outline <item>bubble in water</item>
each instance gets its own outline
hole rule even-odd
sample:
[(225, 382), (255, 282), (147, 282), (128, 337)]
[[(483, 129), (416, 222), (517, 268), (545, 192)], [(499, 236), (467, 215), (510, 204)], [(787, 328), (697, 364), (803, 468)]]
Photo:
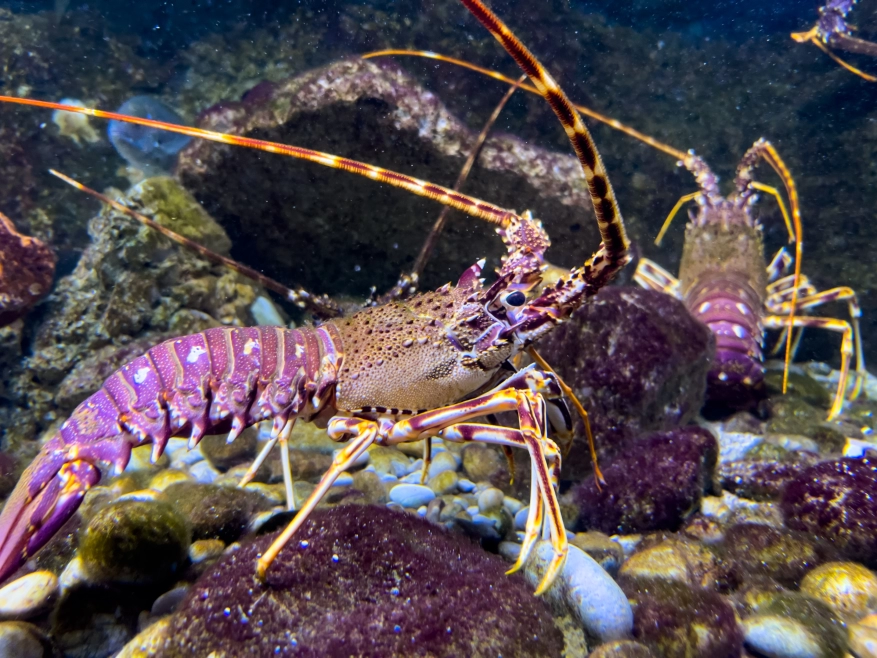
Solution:
[[(110, 121), (108, 131), (109, 138), (120, 155), (131, 165), (150, 175), (155, 175), (169, 172), (173, 168), (177, 155), (190, 141), (189, 137), (165, 131), (118, 121)], [(183, 119), (173, 110), (157, 99), (147, 96), (136, 96), (126, 101), (118, 110), (118, 113), (176, 124), (185, 125)]]

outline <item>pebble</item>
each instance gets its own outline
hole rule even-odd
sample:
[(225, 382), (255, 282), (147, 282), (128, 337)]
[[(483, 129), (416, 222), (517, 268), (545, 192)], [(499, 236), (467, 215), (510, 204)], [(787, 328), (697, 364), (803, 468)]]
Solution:
[(189, 547), (188, 552), (189, 559), (193, 564), (197, 564), (209, 559), (219, 557), (225, 551), (225, 543), (218, 539), (203, 539), (194, 541)]
[(370, 463), (378, 473), (388, 473), (398, 478), (403, 477), (411, 472), (411, 459), (397, 450), (379, 446), (375, 446), (368, 450)]
[(459, 464), (456, 456), (446, 450), (433, 454), (433, 458), (428, 470), (428, 477), (431, 479), (446, 471), (457, 471)]
[(504, 498), (503, 492), (496, 488), (492, 487), (484, 490), (478, 495), (478, 508), (483, 513), (490, 512), (499, 509), (502, 505)]
[(132, 449), (130, 459), (125, 469), (126, 472), (134, 472), (153, 471), (168, 466), (170, 460), (164, 453), (155, 464), (151, 461), (152, 451), (152, 445), (144, 445)]
[(164, 644), (171, 625), (172, 617), (165, 617), (160, 619), (141, 632), (128, 642), (114, 658), (152, 658), (158, 655)]
[(339, 475), (334, 482), (332, 486), (337, 487), (351, 486), (354, 482), (353, 477), (351, 474), (344, 472)]
[(602, 568), (615, 578), (624, 559), (623, 551), (620, 545), (612, 540), (606, 535), (597, 531), (592, 531), (581, 533), (576, 533), (570, 539), (570, 543), (581, 549), (600, 564)]
[(48, 650), (44, 649), (44, 644), (39, 629), (31, 624), (20, 622), (0, 622), (0, 656), (11, 658), (41, 658), (52, 655)]
[(285, 327), (285, 323), (276, 307), (271, 300), (264, 296), (258, 296), (250, 306), (250, 312), (257, 324), (261, 326), (274, 326)]
[(731, 432), (721, 431), (718, 433), (720, 450), (719, 455), (719, 462), (722, 463), (737, 461), (744, 459), (747, 453), (762, 443), (764, 439), (763, 435), (741, 432)]
[(512, 516), (516, 515), (519, 510), (523, 508), (523, 503), (516, 499), (509, 496), (505, 496), (503, 500), (503, 505), (506, 509)]
[(440, 473), (428, 482), (428, 486), (438, 495), (445, 495), (453, 493), (457, 490), (459, 477), (456, 472), (448, 470)]
[(745, 596), (748, 605), (754, 613), (742, 622), (745, 645), (754, 653), (771, 658), (845, 658), (848, 642), (848, 634), (842, 623), (825, 604), (801, 593), (770, 589), (761, 591), (754, 589), (748, 591)]
[(848, 626), (850, 648), (858, 658), (877, 658), (877, 615), (870, 615), (870, 616)]
[(178, 482), (192, 479), (189, 474), (181, 470), (170, 468), (157, 473), (149, 482), (149, 488), (159, 491), (162, 491), (172, 484)]
[(50, 571), (37, 571), (19, 578), (0, 589), (0, 619), (9, 620), (18, 620), (30, 618), (46, 610), (52, 603), (59, 592), (59, 579)]
[(588, 654), (588, 658), (655, 658), (655, 656), (647, 646), (635, 641), (625, 640), (620, 641), (615, 641), (601, 645), (592, 652)]
[(428, 503), (435, 498), (435, 494), (429, 487), (418, 484), (399, 484), (390, 489), (389, 496), (391, 501), (408, 508), (417, 508)]
[[(596, 637), (602, 642), (627, 639), (631, 637), (633, 626), (633, 611), (626, 595), (606, 571), (581, 549), (571, 545), (564, 568), (553, 585), (545, 594), (549, 601), (565, 604), (577, 617), (588, 633)], [(525, 567), (526, 576), (534, 585), (539, 582), (553, 555), (551, 543), (543, 540), (537, 543)], [(508, 558), (520, 551), (520, 546), (510, 542), (501, 542), (499, 552)]]
[(514, 518), (514, 529), (522, 531), (526, 529), (526, 524), (529, 513), (529, 506), (525, 506), (520, 509), (515, 513)]
[(852, 562), (829, 562), (809, 571), (801, 582), (800, 591), (825, 603), (847, 622), (854, 622), (877, 609), (877, 575), (860, 564)]
[(757, 615), (743, 621), (745, 640), (747, 647), (770, 658), (822, 658), (821, 648), (817, 638), (800, 621), (776, 615)]
[(205, 460), (202, 460), (192, 465), (189, 469), (190, 475), (198, 482), (204, 484), (211, 484), (220, 474), (210, 463)]
[(67, 565), (62, 572), (59, 578), (59, 582), (62, 594), (67, 592), (77, 587), (82, 584), (87, 583), (90, 579), (82, 560), (79, 556), (75, 556)]
[(471, 493), (476, 489), (476, 485), (470, 480), (466, 478), (460, 478), (458, 482), (458, 488), (461, 492), (466, 493)]
[(410, 484), (421, 484), (423, 477), (421, 468), (413, 471), (407, 475), (399, 479), (400, 482)]
[(167, 615), (172, 613), (183, 599), (190, 589), (190, 585), (181, 585), (170, 590), (157, 597), (152, 606), (150, 614), (156, 617)]
[(707, 586), (710, 572), (715, 568), (715, 557), (708, 549), (695, 542), (669, 539), (634, 553), (621, 567), (619, 575), (632, 578), (670, 580), (693, 586)]
[(426, 505), (421, 505), (416, 511), (418, 516), (422, 517), (422, 518), (426, 516), (428, 509)]

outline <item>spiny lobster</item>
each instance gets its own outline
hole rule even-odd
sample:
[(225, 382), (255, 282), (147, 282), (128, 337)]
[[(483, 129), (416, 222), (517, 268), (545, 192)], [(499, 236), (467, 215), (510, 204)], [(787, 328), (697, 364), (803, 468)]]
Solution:
[[(77, 509), (86, 491), (101, 479), (100, 464), (125, 469), (133, 447), (152, 443), (154, 457), (160, 456), (171, 436), (189, 434), (193, 446), (207, 433), (228, 431), (231, 441), (248, 425), (273, 418), (272, 440), (286, 439), (298, 418), (327, 427), (330, 438), (347, 443), (295, 517), (258, 561), (255, 569), (263, 579), (273, 560), (335, 481), (370, 445), (390, 445), (436, 436), (452, 441), (477, 441), (527, 449), (531, 458), (532, 482), (530, 507), (522, 550), (512, 572), (526, 562), (539, 535), (549, 536), (555, 553), (536, 593), (545, 592), (562, 568), (568, 547), (556, 494), (560, 464), (560, 452), (547, 434), (546, 398), (558, 398), (562, 391), (555, 376), (532, 365), (503, 379), (505, 364), (567, 317), (629, 262), (628, 241), (612, 188), (593, 140), (564, 93), (525, 46), (480, 0), (461, 1), (508, 51), (552, 107), (568, 135), (584, 172), (603, 242), (592, 258), (555, 284), (538, 291), (548, 239), (539, 221), (408, 176), (316, 151), (47, 102), (0, 96), (1, 101), (65, 110), (171, 130), (182, 134), (284, 154), (341, 169), (406, 189), (495, 224), (508, 249), (495, 282), (485, 288), (480, 279), (481, 262), (466, 270), (457, 283), (409, 299), (362, 310), (346, 320), (328, 322), (316, 328), (218, 328), (161, 343), (116, 372), (64, 422), (25, 471), (0, 515), (0, 580), (6, 578), (46, 543)], [(506, 428), (472, 421), (503, 411), (517, 411), (519, 429)]]
[(851, 35), (853, 28), (846, 20), (847, 14), (851, 11), (857, 0), (830, 0), (823, 6), (819, 7), (819, 18), (810, 30), (803, 32), (796, 32), (791, 34), (792, 39), (799, 43), (812, 43), (825, 53), (834, 61), (847, 70), (870, 82), (877, 82), (877, 77), (866, 73), (846, 62), (829, 50), (828, 45), (854, 53), (869, 55), (877, 58), (877, 43), (857, 38)]
[[(687, 153), (659, 141), (579, 103), (574, 107), (581, 113), (673, 157), (694, 175), (701, 191), (683, 196), (672, 210), (655, 242), (659, 244), (675, 213), (687, 202), (695, 199), (700, 206), (686, 232), (679, 281), (651, 260), (640, 259), (634, 278), (643, 287), (664, 291), (683, 300), (694, 315), (703, 321), (716, 335), (718, 346), (717, 360), (709, 375), (709, 397), (745, 406), (757, 398), (764, 375), (762, 344), (764, 328), (782, 329), (786, 347), (786, 368), (782, 385), (785, 391), (793, 342), (789, 330), (795, 327), (822, 328), (842, 333), (840, 381), (827, 418), (834, 419), (843, 409), (851, 355), (856, 354), (856, 382), (850, 397), (854, 399), (859, 395), (866, 375), (858, 322), (861, 313), (855, 291), (845, 286), (819, 292), (800, 271), (802, 244), (799, 203), (794, 179), (773, 145), (760, 138), (744, 156), (737, 170), (736, 192), (726, 199), (719, 193), (718, 180), (705, 162), (691, 151)], [(786, 221), (791, 241), (796, 243), (795, 274), (783, 277), (793, 258), (782, 248), (769, 263), (765, 262), (761, 229), (751, 211), (760, 191), (774, 195)], [(394, 49), (370, 52), (362, 57), (401, 56), (424, 57), (453, 64), (512, 85), (514, 81), (502, 74), (459, 59), (428, 51)], [(752, 171), (761, 158), (768, 162), (782, 179), (789, 197), (791, 218), (777, 189), (752, 180)], [(835, 301), (847, 301), (851, 321), (816, 317), (796, 317), (797, 312)], [(539, 93), (536, 88), (522, 83), (519, 88), (531, 93)]]

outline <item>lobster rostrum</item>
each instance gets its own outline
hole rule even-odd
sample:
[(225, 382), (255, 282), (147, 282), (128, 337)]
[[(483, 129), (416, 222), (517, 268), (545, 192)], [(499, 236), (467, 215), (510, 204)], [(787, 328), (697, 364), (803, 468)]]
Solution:
[[(567, 132), (583, 168), (603, 241), (598, 250), (584, 265), (549, 287), (539, 290), (549, 240), (539, 221), (398, 173), (311, 150), (59, 104), (8, 97), (1, 100), (116, 119), (313, 161), (407, 189), (496, 224), (508, 250), (494, 282), (487, 287), (481, 282), (482, 261), (466, 270), (455, 285), (359, 311), (349, 318), (297, 329), (219, 327), (161, 343), (108, 377), (101, 389), (79, 405), (27, 468), (0, 515), (0, 580), (5, 579), (46, 543), (75, 512), (87, 490), (99, 481), (103, 464), (118, 472), (125, 468), (134, 447), (150, 443), (157, 459), (171, 437), (188, 435), (192, 447), (207, 433), (229, 432), (230, 442), (248, 425), (273, 419), (271, 442), (286, 441), (297, 419), (327, 427), (330, 438), (347, 443), (295, 517), (258, 561), (257, 572), (263, 578), (274, 559), (338, 477), (371, 445), (388, 446), (437, 436), (450, 441), (480, 441), (529, 451), (532, 473), (530, 509), (521, 553), (512, 571), (523, 566), (539, 536), (548, 536), (555, 552), (536, 594), (546, 591), (564, 563), (568, 545), (556, 496), (561, 454), (547, 434), (548, 400), (562, 395), (555, 375), (533, 365), (507, 376), (508, 361), (565, 319), (628, 262), (628, 240), (610, 183), (590, 134), (558, 85), (509, 29), (478, 0), (461, 1), (500, 42), (549, 102)], [(486, 424), (484, 418), (503, 411), (516, 411), (520, 423), (517, 429)]]
[[(791, 328), (822, 328), (842, 333), (840, 381), (828, 416), (829, 420), (836, 418), (843, 409), (851, 356), (856, 353), (856, 381), (852, 397), (859, 395), (864, 373), (864, 364), (858, 329), (859, 308), (854, 291), (843, 286), (819, 293), (800, 271), (801, 237), (797, 193), (787, 168), (772, 145), (761, 138), (746, 152), (737, 168), (734, 193), (725, 198), (719, 190), (718, 179), (703, 160), (691, 152), (680, 163), (695, 176), (700, 191), (682, 197), (668, 218), (656, 241), (658, 245), (677, 209), (687, 201), (694, 200), (697, 204), (686, 230), (678, 279), (649, 259), (640, 259), (634, 278), (642, 286), (671, 294), (682, 300), (691, 313), (709, 327), (717, 339), (716, 359), (709, 373), (709, 398), (736, 406), (748, 406), (762, 393), (764, 374), (763, 342), (765, 329), (781, 329), (788, 356), (792, 348)], [(769, 264), (765, 263), (762, 229), (752, 211), (760, 193), (764, 191), (776, 195), (796, 245), (795, 275), (783, 276), (794, 259), (782, 247)], [(753, 181), (753, 169), (761, 158), (772, 164), (786, 184), (792, 210), (791, 222), (777, 190)], [(851, 322), (831, 318), (796, 316), (796, 312), (837, 300), (848, 301)]]

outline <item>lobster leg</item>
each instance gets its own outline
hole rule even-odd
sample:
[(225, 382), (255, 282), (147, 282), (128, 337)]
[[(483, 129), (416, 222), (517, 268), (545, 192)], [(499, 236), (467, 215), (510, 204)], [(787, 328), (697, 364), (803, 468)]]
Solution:
[[(849, 322), (832, 318), (801, 316), (796, 316), (793, 321), (793, 327), (810, 328), (820, 328), (842, 333), (841, 358), (841, 366), (838, 386), (833, 403), (829, 411), (828, 420), (833, 420), (842, 412), (845, 395), (846, 385), (849, 374), (850, 360), (853, 354), (854, 332)], [(764, 318), (764, 327), (770, 329), (780, 329), (788, 326), (789, 320), (788, 316), (771, 315)]]
[(788, 253), (785, 247), (781, 247), (777, 252), (766, 269), (769, 281), (774, 282), (778, 280), (788, 268), (791, 264), (792, 258)]
[(656, 263), (648, 259), (641, 258), (634, 274), (634, 281), (643, 288), (665, 293), (677, 298), (681, 298), (680, 289), (680, 282), (667, 271)]

